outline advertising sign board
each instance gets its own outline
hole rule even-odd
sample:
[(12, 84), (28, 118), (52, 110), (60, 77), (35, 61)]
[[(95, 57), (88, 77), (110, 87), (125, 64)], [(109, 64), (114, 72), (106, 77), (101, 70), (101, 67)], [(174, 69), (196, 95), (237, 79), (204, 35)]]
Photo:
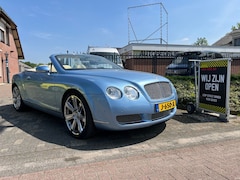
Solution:
[(198, 79), (199, 89), (199, 94), (198, 92), (199, 98), (199, 108), (205, 110), (218, 113), (221, 115), (225, 115), (227, 118), (229, 115), (229, 93), (230, 89), (231, 59), (215, 59), (213, 60), (208, 60), (200, 61), (200, 66)]

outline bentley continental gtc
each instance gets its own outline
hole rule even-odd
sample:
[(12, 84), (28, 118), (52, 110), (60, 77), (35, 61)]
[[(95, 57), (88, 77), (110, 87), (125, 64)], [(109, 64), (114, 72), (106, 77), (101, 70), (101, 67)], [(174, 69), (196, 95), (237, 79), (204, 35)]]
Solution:
[(42, 65), (35, 68), (27, 70), (13, 76), (12, 83), (13, 106), (18, 111), (22, 111), (27, 106), (31, 107), (50, 114), (63, 118), (70, 133), (75, 137), (83, 139), (92, 136), (97, 128), (108, 130), (126, 130), (146, 127), (167, 121), (175, 115), (177, 108), (177, 93), (172, 83), (166, 78), (155, 74), (124, 69), (110, 61), (104, 58), (99, 56), (83, 54), (79, 55), (67, 54), (59, 54), (57, 55), (51, 55), (49, 65)]

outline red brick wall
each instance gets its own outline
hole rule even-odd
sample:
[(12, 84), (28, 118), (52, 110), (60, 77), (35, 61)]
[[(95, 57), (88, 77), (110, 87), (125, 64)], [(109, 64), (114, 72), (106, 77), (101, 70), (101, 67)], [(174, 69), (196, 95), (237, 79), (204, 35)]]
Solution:
[(233, 59), (231, 63), (231, 74), (238, 75), (236, 74), (240, 75), (240, 58), (236, 59)]
[(9, 54), (8, 57), (9, 76), (9, 78), (11, 83), (12, 76), (17, 73), (19, 72), (19, 64), (18, 55), (14, 40), (11, 32), (9, 35), (9, 37), (10, 45), (7, 45), (1, 42), (0, 43), (0, 50), (1, 48), (2, 52), (0, 52), (0, 59), (1, 57), (0, 64), (0, 69), (1, 67), (0, 74), (0, 83), (7, 83), (6, 63), (6, 61), (5, 53), (7, 52)]
[[(152, 72), (161, 75), (165, 75), (165, 72), (166, 66), (170, 64), (172, 60), (173, 59), (162, 59), (158, 58), (156, 64), (156, 68), (154, 69), (152, 65), (154, 64), (153, 59), (131, 58), (133, 59), (127, 59), (126, 62), (125, 67), (128, 69), (134, 70), (148, 72)], [(232, 63), (231, 64), (231, 74), (236, 75), (236, 74), (240, 75), (240, 58), (236, 59), (233, 59)], [(156, 71), (156, 72), (153, 71), (157, 70)]]
[[(156, 63), (154, 59), (134, 58), (135, 59), (133, 59), (128, 59), (127, 58), (125, 67), (128, 69), (140, 71), (155, 73), (161, 75), (165, 75), (165, 72), (166, 66), (170, 64), (172, 60), (173, 59), (156, 59)], [(153, 64), (156, 64), (156, 68), (153, 67)]]

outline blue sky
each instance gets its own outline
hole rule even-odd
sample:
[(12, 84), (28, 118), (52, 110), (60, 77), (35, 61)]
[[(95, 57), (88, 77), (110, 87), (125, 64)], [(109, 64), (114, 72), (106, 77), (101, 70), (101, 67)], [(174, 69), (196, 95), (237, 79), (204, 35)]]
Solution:
[[(165, 25), (162, 30), (162, 38), (168, 41), (168, 44), (181, 44), (190, 45), (197, 41), (197, 37), (205, 37), (210, 45), (226, 34), (231, 31), (231, 27), (240, 21), (240, 0), (203, 0), (199, 1), (187, 0), (163, 0), (161, 1), (153, 0), (70, 0), (66, 1), (62, 0), (40, 0), (42, 1), (26, 0), (19, 1), (13, 0), (1, 0), (0, 5), (10, 17), (18, 25), (18, 31), (26, 61), (37, 63), (45, 63), (49, 62), (49, 55), (56, 53), (64, 53), (68, 50), (70, 53), (75, 52), (75, 53), (86, 52), (88, 45), (95, 46), (122, 47), (128, 44), (128, 40), (136, 40), (133, 31), (137, 38), (137, 40), (146, 38), (160, 27), (160, 5), (146, 6), (139, 8), (127, 8), (131, 7), (158, 3), (162, 3), (168, 14), (168, 21), (166, 19), (166, 14), (164, 10), (162, 12), (162, 26), (166, 21), (168, 24), (168, 32)], [(158, 38), (161, 36), (159, 30), (150, 38)], [(128, 28), (128, 18), (129, 16), (132, 27)]]

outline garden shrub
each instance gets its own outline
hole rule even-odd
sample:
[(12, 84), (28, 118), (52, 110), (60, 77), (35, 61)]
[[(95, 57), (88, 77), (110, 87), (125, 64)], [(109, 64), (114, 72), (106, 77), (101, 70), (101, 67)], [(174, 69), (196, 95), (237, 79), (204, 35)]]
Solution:
[[(195, 94), (195, 81), (194, 76), (167, 76), (167, 78), (171, 80), (171, 81), (174, 85), (177, 91), (178, 95), (178, 108), (183, 109), (185, 109), (187, 103), (196, 101)], [(231, 76), (230, 91), (230, 95), (229, 104), (231, 113), (236, 114), (240, 114), (240, 75), (233, 75)]]

